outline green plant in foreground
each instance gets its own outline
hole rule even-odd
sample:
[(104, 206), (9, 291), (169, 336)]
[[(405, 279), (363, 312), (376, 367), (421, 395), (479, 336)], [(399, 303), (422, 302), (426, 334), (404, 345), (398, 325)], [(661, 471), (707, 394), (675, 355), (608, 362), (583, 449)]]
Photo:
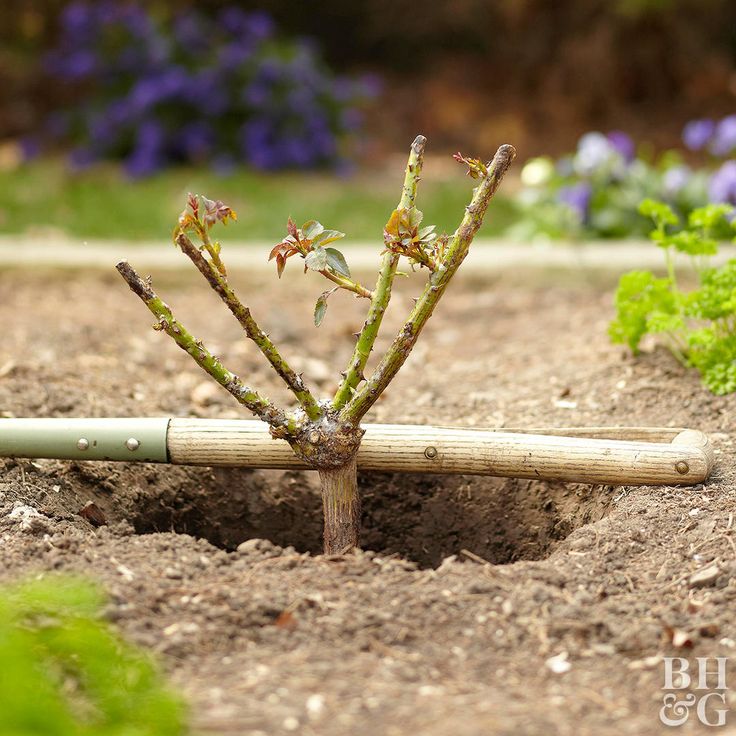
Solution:
[(121, 640), (99, 616), (105, 599), (96, 587), (81, 580), (54, 576), (5, 587), (0, 593), (0, 736), (178, 736), (185, 733), (183, 702), (164, 687), (159, 674), (147, 655)]
[[(320, 473), (324, 516), (324, 551), (332, 555), (344, 552), (358, 545), (360, 518), (356, 457), (363, 433), (359, 423), (406, 361), (427, 321), (464, 259), (481, 224), (490, 201), (516, 155), (513, 146), (501, 146), (490, 163), (458, 157), (478, 182), (460, 223), (452, 236), (438, 237), (431, 226), (421, 226), (422, 216), (414, 205), (422, 167), (426, 139), (419, 135), (411, 146), (400, 200), (384, 229), (384, 245), (378, 279), (372, 290), (354, 280), (342, 253), (333, 246), (344, 234), (326, 229), (313, 219), (298, 227), (289, 219), (286, 236), (269, 253), (281, 275), (290, 257), (302, 258), (305, 270), (313, 270), (329, 280), (334, 285), (320, 296), (315, 306), (315, 324), (322, 322), (330, 295), (341, 289), (368, 301), (367, 317), (357, 334), (354, 350), (334, 397), (319, 401), (269, 338), (231, 288), (218, 241), (212, 240), (211, 229), (218, 223), (236, 219), (232, 210), (221, 202), (191, 195), (174, 232), (174, 242), (190, 259), (225, 304), (298, 401), (298, 409), (287, 411), (248, 385), (226, 367), (174, 317), (172, 311), (125, 260), (116, 267), (130, 287), (156, 317), (155, 329), (165, 332), (239, 402), (270, 426), (272, 437), (288, 441), (296, 455)], [(392, 286), (402, 256), (414, 267), (427, 268), (428, 281), (401, 329), (369, 375), (364, 374), (391, 297)]]
[[(736, 392), (736, 258), (717, 268), (710, 267), (710, 258), (718, 253), (719, 240), (733, 235), (736, 220), (732, 219), (734, 211), (729, 205), (712, 205), (692, 210), (684, 227), (668, 205), (651, 200), (644, 200), (639, 211), (654, 220), (655, 228), (650, 234), (651, 240), (663, 249), (668, 276), (660, 278), (648, 271), (632, 271), (621, 277), (615, 297), (617, 316), (610, 325), (609, 333), (614, 343), (626, 343), (634, 353), (638, 353), (641, 340), (648, 334), (656, 335), (684, 366), (697, 368), (705, 384), (715, 395)], [(680, 287), (675, 265), (675, 252), (688, 255), (699, 286), (687, 292)]]

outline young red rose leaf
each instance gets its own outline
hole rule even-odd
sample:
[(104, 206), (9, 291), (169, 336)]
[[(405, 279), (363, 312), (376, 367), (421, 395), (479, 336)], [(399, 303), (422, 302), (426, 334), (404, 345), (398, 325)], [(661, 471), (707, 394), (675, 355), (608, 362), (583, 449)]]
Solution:
[(237, 220), (237, 215), (229, 206), (225, 205), (222, 201), (218, 200), (213, 201), (202, 195), (201, 199), (205, 209), (204, 223), (208, 228), (213, 226), (217, 221), (221, 222), (226, 226), (228, 219)]
[(468, 166), (468, 170), (467, 174), (473, 178), (476, 179), (487, 176), (488, 172), (487, 166), (482, 161), (468, 157), (464, 157), (459, 151), (455, 154), (453, 154), (453, 158), (460, 163), (464, 163)]
[(187, 203), (193, 214), (196, 219), (199, 215), (199, 201), (197, 195), (190, 192), (187, 196)]
[(349, 278), (351, 274), (347, 263), (342, 253), (338, 250), (332, 247), (328, 247), (324, 249), (327, 255), (327, 263), (332, 270), (340, 275), (345, 276)]
[(318, 247), (306, 255), (305, 262), (306, 268), (316, 271), (322, 271), (326, 269), (328, 265), (328, 255), (325, 248)]
[(290, 216), (289, 217), (287, 223), (287, 231), (293, 238), (297, 239), (297, 229), (296, 225)]
[(287, 247), (286, 241), (282, 241), (274, 246), (270, 252), (268, 260), (272, 260)]
[(279, 252), (276, 256), (277, 272), (278, 277), (280, 278), (285, 268), (286, 262), (286, 257), (283, 253)]

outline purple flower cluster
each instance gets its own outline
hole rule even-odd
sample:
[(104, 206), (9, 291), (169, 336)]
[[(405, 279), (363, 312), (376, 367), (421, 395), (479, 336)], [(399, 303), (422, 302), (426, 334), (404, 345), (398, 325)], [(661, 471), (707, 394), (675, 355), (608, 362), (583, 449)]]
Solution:
[(584, 223), (588, 220), (591, 200), (593, 194), (593, 190), (590, 183), (584, 181), (579, 183), (561, 187), (557, 194), (558, 201), (570, 208), (573, 212), (580, 223)]
[(736, 115), (730, 115), (718, 121), (707, 119), (701, 119), (688, 122), (683, 131), (683, 141), (687, 148), (693, 151), (706, 151), (718, 158), (726, 159), (710, 177), (708, 185), (708, 197), (711, 202), (736, 205), (736, 162), (733, 158), (736, 154)]
[(731, 160), (726, 162), (715, 172), (711, 178), (709, 186), (709, 197), (711, 202), (732, 204), (736, 206), (736, 160)]
[(682, 138), (685, 145), (690, 151), (698, 151), (705, 150), (717, 157), (724, 158), (736, 153), (736, 115), (730, 115), (718, 121), (707, 119), (701, 119), (690, 121), (683, 130)]
[(376, 93), (375, 79), (356, 80), (332, 75), (323, 65), (310, 42), (279, 39), (269, 15), (226, 6), (213, 19), (190, 7), (163, 21), (151, 14), (145, 5), (113, 0), (73, 2), (63, 11), (59, 44), (46, 58), (46, 70), (80, 100), (71, 109), (53, 114), (47, 122), (46, 136), (72, 144), (71, 164), (80, 168), (100, 159), (122, 159), (130, 176), (145, 176), (171, 164), (180, 162), (209, 163), (225, 172), (242, 162), (264, 169), (341, 164), (344, 140), (360, 123), (359, 103)]

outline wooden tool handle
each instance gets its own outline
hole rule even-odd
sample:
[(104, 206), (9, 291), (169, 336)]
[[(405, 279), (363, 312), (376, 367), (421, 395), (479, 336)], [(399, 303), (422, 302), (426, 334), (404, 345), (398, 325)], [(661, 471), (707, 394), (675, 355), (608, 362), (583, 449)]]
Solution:
[[(697, 431), (662, 428), (630, 428), (534, 429), (525, 431), (451, 428), (416, 425), (368, 425), (357, 457), (359, 469), (373, 471), (487, 475), (601, 484), (661, 485), (694, 484), (707, 480), (714, 463), (713, 451), (705, 434)], [(286, 441), (272, 439), (265, 425), (259, 421), (239, 420), (171, 419), (167, 441), (170, 462), (179, 464), (292, 469), (308, 468), (294, 454)]]

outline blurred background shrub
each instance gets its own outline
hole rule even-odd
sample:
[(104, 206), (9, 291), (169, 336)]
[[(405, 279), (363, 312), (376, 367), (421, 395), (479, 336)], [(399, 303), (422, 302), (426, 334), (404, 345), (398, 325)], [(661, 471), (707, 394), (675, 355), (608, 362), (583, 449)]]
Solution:
[[(562, 152), (587, 129), (622, 129), (638, 139), (650, 140), (665, 147), (676, 144), (683, 121), (706, 116), (721, 116), (732, 112), (735, 88), (736, 5), (730, 0), (517, 0), (509, 3), (491, 0), (441, 0), (419, 6), (411, 0), (365, 0), (358, 3), (330, 0), (304, 4), (289, 0), (248, 0), (233, 4), (246, 13), (268, 14), (284, 38), (311, 37), (332, 68), (347, 71), (372, 71), (381, 75), (386, 83), (382, 102), (368, 122), (381, 147), (393, 150), (420, 128), (438, 146), (491, 147), (499, 137), (513, 138), (526, 155)], [(55, 45), (63, 33), (61, 19), (69, 3), (62, 0), (5, 0), (0, 6), (0, 139), (33, 131), (58, 102), (69, 102), (68, 93), (39, 69), (38, 56)], [(216, 18), (232, 0), (152, 0), (144, 4), (148, 16), (161, 22), (176, 15)], [(217, 47), (228, 32), (221, 24), (208, 44)]]
[[(354, 105), (370, 86), (328, 73), (311, 42), (278, 38), (271, 16), (261, 11), (246, 12), (235, 6), (226, 6), (210, 17), (191, 7), (157, 15), (154, 9), (120, 0), (105, 0), (93, 3), (78, 1), (67, 5), (60, 14), (58, 42), (44, 57), (45, 71), (51, 81), (68, 90), (78, 103), (52, 112), (44, 127), (48, 137), (72, 144), (71, 162), (78, 169), (100, 159), (122, 160), (129, 176), (145, 176), (174, 163), (191, 163), (229, 170), (241, 162), (259, 169), (304, 168), (340, 163), (345, 134), (359, 125), (360, 114)], [(25, 139), (32, 150), (36, 139)]]
[(0, 736), (183, 736), (186, 732), (183, 702), (165, 687), (158, 671), (146, 654), (123, 641), (101, 617), (105, 601), (98, 588), (85, 581), (61, 576), (49, 576), (2, 588), (0, 604)]
[[(683, 214), (706, 201), (736, 200), (736, 115), (736, 4), (729, 0), (441, 0), (419, 6), (412, 0), (325, 1), (299, 4), (289, 0), (152, 0), (143, 4), (128, 0), (6, 0), (0, 7), (0, 186), (9, 193), (0, 204), (0, 230), (13, 232), (42, 225), (92, 237), (156, 237), (189, 188), (231, 197), (247, 228), (244, 238), (261, 238), (274, 231), (273, 220), (320, 215), (355, 238), (378, 237), (395, 195), (395, 181), (405, 147), (419, 130), (431, 139), (423, 194), (439, 211), (433, 222), (448, 230), (455, 224), (444, 217), (466, 194), (456, 193), (462, 176), (447, 156), (458, 148), (472, 155), (490, 155), (500, 142), (512, 141), (529, 167), (509, 180), (482, 234), (509, 234), (519, 238), (639, 236), (647, 231), (636, 205), (648, 195), (669, 202)], [(311, 172), (301, 179), (294, 170), (356, 171), (350, 183)], [(62, 153), (72, 169), (45, 155), (30, 166), (19, 167), (23, 159), (51, 149)], [(87, 166), (98, 159), (122, 161), (122, 169)], [(174, 163), (186, 165), (167, 169), (166, 180), (148, 176)], [(130, 204), (124, 217), (110, 214), (123, 201)], [(312, 204), (336, 210), (337, 218), (310, 208)], [(141, 179), (133, 190), (121, 175)], [(287, 172), (267, 176), (261, 170)]]

